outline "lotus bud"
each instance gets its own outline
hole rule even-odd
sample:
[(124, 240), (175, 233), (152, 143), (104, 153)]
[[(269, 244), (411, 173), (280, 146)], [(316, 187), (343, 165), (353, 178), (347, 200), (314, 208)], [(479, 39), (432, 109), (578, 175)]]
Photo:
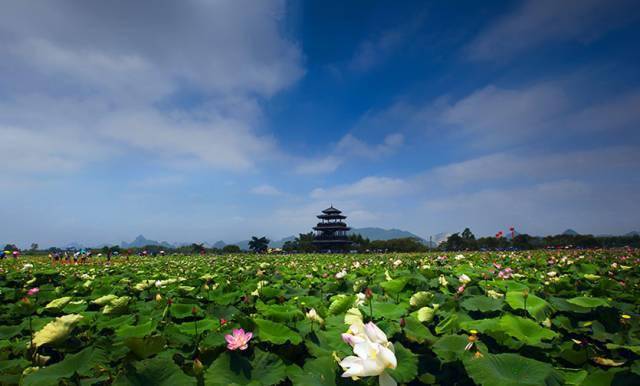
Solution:
[(160, 293), (157, 293), (155, 297), (155, 301), (158, 302), (160, 302), (162, 299), (162, 297)]
[(371, 300), (373, 297), (373, 293), (371, 289), (372, 288), (367, 287), (364, 292), (367, 300)]
[(204, 368), (203, 364), (202, 363), (199, 359), (200, 358), (195, 358), (193, 364), (193, 370), (196, 375), (197, 375), (201, 374)]

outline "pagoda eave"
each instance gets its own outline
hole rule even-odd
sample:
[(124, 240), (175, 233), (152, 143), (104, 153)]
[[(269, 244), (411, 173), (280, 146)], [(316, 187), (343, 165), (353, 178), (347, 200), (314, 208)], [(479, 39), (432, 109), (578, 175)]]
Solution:
[(317, 231), (349, 231), (352, 229), (349, 227), (316, 227), (318, 226), (311, 228)]

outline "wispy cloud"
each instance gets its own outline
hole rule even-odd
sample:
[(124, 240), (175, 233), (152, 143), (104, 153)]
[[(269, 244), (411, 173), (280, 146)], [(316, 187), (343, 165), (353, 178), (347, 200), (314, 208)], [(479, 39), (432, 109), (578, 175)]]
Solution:
[(352, 134), (348, 134), (340, 139), (330, 154), (323, 157), (315, 158), (312, 157), (304, 159), (296, 166), (295, 171), (300, 174), (324, 174), (334, 172), (342, 163), (351, 158), (364, 158), (373, 160), (393, 154), (404, 144), (404, 135), (399, 133), (393, 133), (386, 136), (380, 144), (369, 144), (357, 138)]
[(404, 180), (398, 178), (380, 177), (370, 176), (361, 179), (351, 184), (340, 185), (328, 188), (317, 188), (312, 191), (310, 195), (312, 198), (319, 199), (327, 197), (344, 199), (345, 198), (380, 197), (390, 197), (410, 193), (412, 190), (412, 186)]
[[(240, 171), (254, 169), (259, 161), (277, 156), (280, 151), (270, 135), (257, 129), (262, 110), (262, 101), (293, 84), (304, 74), (301, 52), (297, 44), (283, 34), (278, 25), (285, 9), (280, 1), (266, 1), (246, 7), (239, 1), (200, 2), (187, 1), (174, 5), (156, 6), (147, 2), (108, 4), (94, 4), (60, 1), (55, 4), (17, 3), (5, 6), (0, 16), (0, 39), (8, 43), (0, 46), (3, 70), (0, 74), (0, 129), (5, 139), (2, 150), (10, 143), (11, 150), (28, 149), (40, 156), (12, 157), (10, 167), (2, 170), (60, 172), (74, 170), (94, 161), (145, 153), (147, 160), (182, 164), (189, 163), (207, 168)], [(171, 103), (178, 95), (188, 96), (194, 103), (187, 107)]]
[(544, 0), (525, 0), (513, 11), (493, 22), (476, 37), (467, 47), (467, 52), (470, 58), (478, 60), (500, 61), (548, 42), (558, 42), (573, 41), (588, 42), (598, 38), (610, 29), (623, 24), (637, 17), (637, 2), (630, 0), (574, 0), (566, 1)]
[(278, 196), (283, 195), (283, 192), (282, 192), (275, 187), (271, 185), (265, 184), (254, 187), (254, 188), (251, 189), (251, 193), (259, 195), (270, 196)]
[(366, 72), (386, 61), (394, 52), (402, 47), (419, 29), (422, 25), (425, 19), (425, 13), (420, 13), (411, 20), (395, 28), (387, 29), (376, 35), (361, 42), (349, 62), (348, 66), (350, 70), (358, 72)]

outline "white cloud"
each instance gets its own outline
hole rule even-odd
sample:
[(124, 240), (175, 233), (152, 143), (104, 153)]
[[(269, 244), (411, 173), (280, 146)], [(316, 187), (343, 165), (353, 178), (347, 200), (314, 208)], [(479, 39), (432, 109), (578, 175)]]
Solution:
[(351, 184), (341, 185), (329, 188), (316, 188), (311, 193), (311, 198), (319, 199), (327, 197), (336, 198), (371, 197), (390, 197), (410, 193), (413, 187), (405, 181), (399, 178), (379, 177), (370, 176), (361, 179)]
[(259, 195), (272, 196), (278, 196), (283, 194), (282, 192), (273, 186), (267, 184), (263, 184), (255, 187), (251, 189), (251, 193)]
[(343, 161), (343, 159), (339, 157), (331, 155), (325, 157), (316, 159), (312, 158), (303, 160), (299, 162), (295, 169), (297, 173), (302, 174), (319, 174), (330, 173), (336, 170), (340, 166)]
[(397, 149), (403, 145), (404, 141), (404, 136), (399, 133), (394, 133), (386, 136), (381, 144), (373, 145), (368, 144), (358, 139), (351, 134), (345, 135), (338, 143), (336, 149), (336, 153), (341, 154), (346, 154), (359, 156), (373, 159), (394, 153)]
[(70, 172), (75, 171), (88, 162), (101, 160), (112, 154), (112, 150), (107, 147), (93, 142), (93, 139), (78, 135), (73, 138), (67, 137), (70, 133), (54, 131), (46, 133), (33, 130), (0, 126), (0, 153), (3, 160), (3, 166), (0, 172), (0, 177), (10, 173), (31, 173)]
[(610, 29), (626, 23), (637, 17), (637, 3), (632, 0), (577, 0), (567, 1), (545, 0), (526, 0), (512, 12), (504, 16), (481, 32), (470, 44), (467, 49), (470, 58), (478, 60), (501, 60), (536, 47), (546, 42), (558, 42), (573, 41), (588, 42), (598, 38)]
[(424, 13), (419, 13), (411, 20), (404, 23), (397, 27), (388, 29), (379, 34), (361, 42), (353, 56), (350, 60), (348, 66), (352, 71), (363, 72), (370, 70), (384, 61), (394, 52), (398, 50), (405, 43), (415, 34), (423, 23), (424, 17)]
[(195, 0), (179, 2), (131, 2), (90, 4), (67, 1), (52, 3), (13, 3), (4, 7), (0, 17), (0, 38), (7, 43), (0, 46), (0, 85), (0, 126), (11, 141), (11, 150), (32, 148), (40, 153), (40, 157), (31, 154), (11, 159), (11, 171), (73, 171), (89, 163), (118, 155), (123, 156), (145, 152), (148, 159), (181, 164), (185, 162), (206, 167), (236, 171), (255, 168), (258, 161), (278, 157), (280, 152), (271, 135), (259, 131), (262, 101), (297, 81), (304, 73), (301, 52), (297, 44), (284, 36), (280, 24), (286, 8), (282, 1), (262, 1), (258, 4), (229, 1), (205, 2)]
[(440, 186), (458, 187), (469, 184), (490, 183), (501, 180), (549, 180), (568, 177), (577, 178), (585, 178), (596, 176), (601, 179), (631, 172), (640, 162), (640, 148), (631, 146), (617, 146), (590, 150), (556, 153), (533, 154), (511, 153), (495, 153), (434, 168), (423, 175), (429, 180), (435, 180)]
[(496, 231), (503, 230), (512, 225), (523, 232), (540, 235), (563, 231), (568, 228), (573, 228), (581, 232), (606, 233), (612, 232), (623, 233), (638, 227), (637, 216), (629, 215), (640, 211), (640, 204), (634, 198), (635, 187), (621, 183), (606, 185), (569, 180), (559, 180), (515, 188), (495, 188), (431, 199), (425, 202), (423, 208), (419, 213), (421, 217), (438, 219), (439, 229), (460, 230), (467, 226), (483, 234), (491, 234)]
[(520, 142), (526, 140), (552, 128), (555, 120), (567, 113), (570, 104), (568, 99), (560, 87), (553, 84), (542, 84), (522, 89), (508, 89), (498, 88), (492, 85), (476, 91), (443, 110), (439, 118), (444, 122), (453, 125), (459, 128), (467, 135), (480, 140), (480, 145), (485, 145), (509, 142)]
[(509, 146), (522, 145), (526, 147), (543, 141), (549, 144), (571, 141), (580, 142), (584, 135), (612, 136), (624, 133), (633, 137), (634, 128), (640, 123), (640, 92), (637, 88), (609, 97), (607, 92), (597, 91), (603, 96), (585, 98), (583, 86), (587, 80), (582, 75), (573, 79), (563, 78), (516, 87), (486, 86), (455, 99), (447, 94), (421, 103), (411, 103), (406, 100), (397, 101), (385, 109), (368, 111), (356, 126), (357, 130), (384, 131), (392, 127), (405, 136), (426, 135), (430, 142), (445, 138), (454, 141), (461, 147), (491, 151)]
[(357, 138), (352, 134), (348, 134), (341, 138), (334, 148), (331, 154), (320, 158), (309, 158), (301, 160), (296, 167), (295, 171), (300, 174), (322, 174), (334, 172), (343, 162), (350, 158), (360, 157), (375, 160), (379, 158), (393, 154), (404, 144), (404, 135), (399, 133), (393, 133), (387, 135), (381, 144), (369, 144)]

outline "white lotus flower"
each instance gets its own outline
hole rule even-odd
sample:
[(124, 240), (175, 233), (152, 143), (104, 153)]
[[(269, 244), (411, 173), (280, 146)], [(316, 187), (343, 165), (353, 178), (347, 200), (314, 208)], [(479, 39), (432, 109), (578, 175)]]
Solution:
[(25, 263), (22, 269), (23, 270), (29, 270), (33, 268), (33, 265), (29, 263)]
[(335, 277), (338, 279), (340, 279), (344, 278), (347, 274), (346, 270), (343, 269), (343, 270), (337, 273), (336, 273)]
[(458, 280), (463, 284), (467, 284), (471, 281), (470, 277), (465, 274), (463, 274), (459, 276)]
[(360, 292), (361, 293), (356, 294), (356, 299), (354, 303), (354, 307), (358, 307), (365, 304), (366, 299), (366, 295), (364, 293)]
[(350, 377), (356, 381), (359, 377), (374, 376), (378, 376), (380, 385), (383, 386), (397, 386), (396, 382), (385, 370), (388, 368), (395, 369), (397, 365), (397, 360), (395, 356), (393, 345), (388, 341), (386, 335), (374, 323), (370, 322), (365, 325), (359, 319), (349, 327), (348, 332), (342, 335), (343, 340), (353, 347), (354, 356), (349, 356), (345, 358), (339, 363), (344, 371), (341, 377)]
[(440, 275), (438, 281), (439, 279), (439, 284), (444, 287), (446, 287), (448, 285), (448, 281), (447, 280), (444, 276), (445, 275)]
[(306, 317), (311, 321), (316, 322), (320, 324), (322, 324), (324, 323), (324, 319), (318, 315), (315, 309), (313, 308), (312, 308), (306, 313)]

